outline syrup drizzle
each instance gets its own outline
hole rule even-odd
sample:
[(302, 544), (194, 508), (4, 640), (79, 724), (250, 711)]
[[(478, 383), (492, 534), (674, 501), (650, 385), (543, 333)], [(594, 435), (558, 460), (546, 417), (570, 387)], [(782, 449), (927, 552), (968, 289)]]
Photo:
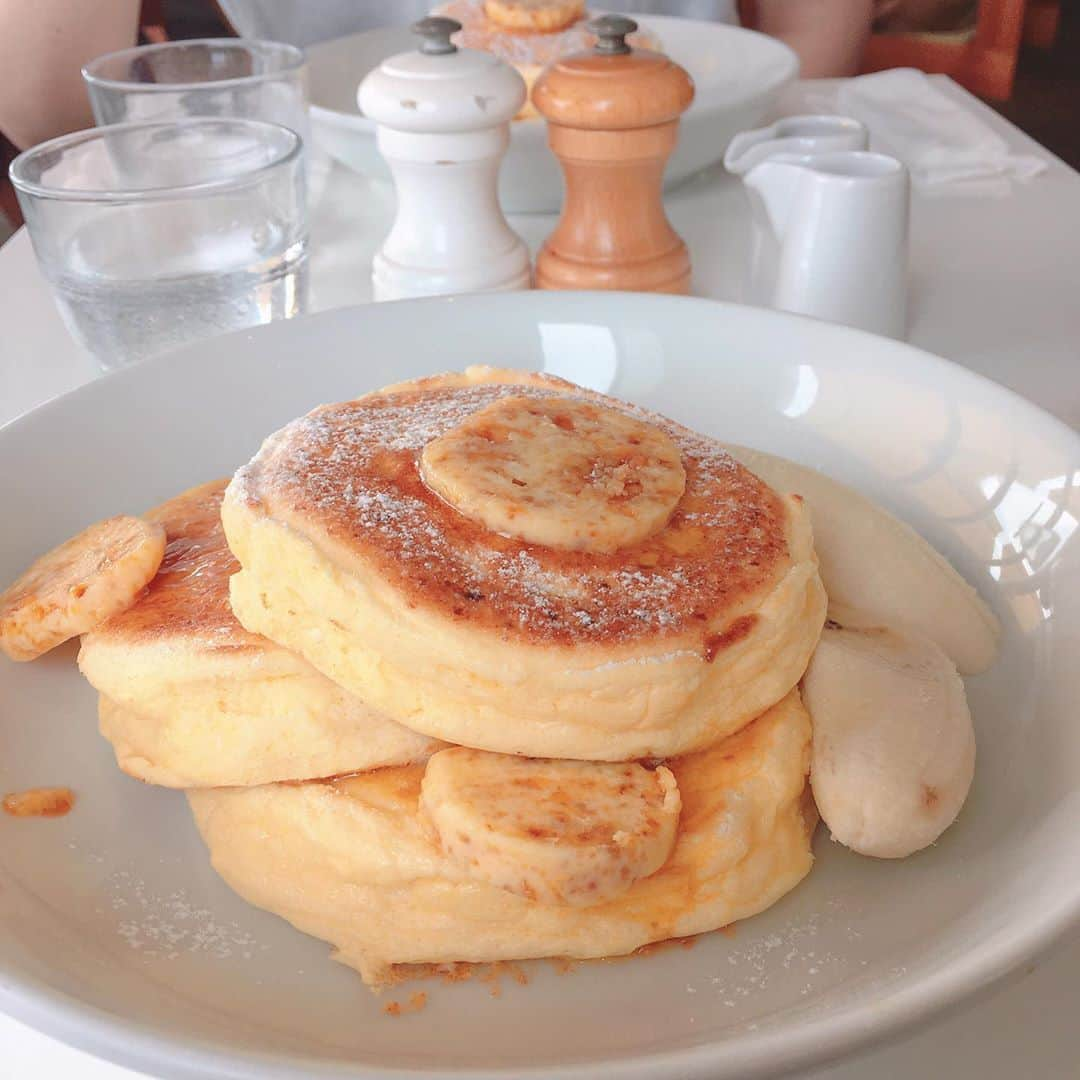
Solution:
[(4, 812), (14, 817), (61, 817), (67, 815), (73, 807), (75, 800), (74, 793), (67, 787), (31, 788), (21, 792), (7, 794), (1, 803)]

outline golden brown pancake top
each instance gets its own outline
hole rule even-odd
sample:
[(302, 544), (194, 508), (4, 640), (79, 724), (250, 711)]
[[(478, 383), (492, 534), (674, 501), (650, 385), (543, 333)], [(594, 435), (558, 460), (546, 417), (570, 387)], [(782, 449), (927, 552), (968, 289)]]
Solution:
[[(724, 452), (716, 441), (646, 411), (556, 380), (529, 385), (500, 383), (446, 386), (429, 379), (348, 402), (320, 407), (270, 437), (254, 460), (235, 475), (233, 494), (311, 539), (331, 558), (357, 555), (400, 590), (409, 606), (433, 606), (456, 619), (515, 638), (560, 644), (622, 642), (700, 634), (700, 646), (725, 626), (725, 616), (772, 586), (787, 565), (787, 507), (776, 493)], [(476, 411), (505, 396), (551, 397), (566, 394), (586, 401), (601, 402), (662, 427), (679, 447), (686, 474), (686, 490), (664, 530), (611, 554), (556, 550), (494, 533), (463, 515), (426, 488), (417, 464), (423, 447)]]
[(133, 606), (99, 626), (94, 633), (127, 640), (190, 638), (215, 648), (267, 647), (266, 640), (243, 629), (234, 616), (229, 601), (229, 577), (241, 568), (227, 546), (219, 514), (226, 480), (217, 480), (188, 490), (144, 515), (149, 520), (162, 523), (166, 531), (166, 550), (161, 566), (141, 598)]

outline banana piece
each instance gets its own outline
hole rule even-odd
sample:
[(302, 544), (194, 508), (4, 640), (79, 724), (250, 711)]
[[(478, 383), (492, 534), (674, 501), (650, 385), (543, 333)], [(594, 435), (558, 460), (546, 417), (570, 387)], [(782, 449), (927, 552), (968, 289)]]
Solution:
[(542, 903), (588, 906), (608, 900), (627, 890), (634, 881), (654, 873), (667, 861), (675, 842), (681, 801), (674, 775), (664, 766), (651, 771), (636, 763), (617, 764), (522, 758), (457, 747), (435, 753), (426, 766), (420, 797), (421, 811), (435, 831), (444, 854), (473, 877)]
[(466, 516), (493, 531), (548, 547), (606, 553), (638, 542), (664, 527), (685, 489), (685, 475), (678, 448), (661, 429), (618, 411), (592, 402), (567, 397), (547, 398), (504, 398), (477, 412), (423, 448), (420, 464), (421, 476), (431, 489)]
[(932, 640), (883, 629), (855, 630), (827, 625), (803, 680), (803, 698), (813, 721), (811, 787), (820, 812), (835, 839), (862, 854), (885, 858), (901, 858), (930, 845), (954, 821), (966, 798), (974, 774), (975, 738), (962, 682), (952, 662)]
[(127, 516), (118, 516), (98, 522), (37, 560), (0, 597), (0, 649), (14, 660), (32, 660), (74, 636), (88, 632), (108, 618), (128, 608), (155, 575), (165, 552), (166, 535), (162, 525)]
[(944, 558), (915, 531), (857, 492), (810, 468), (762, 452), (730, 445), (728, 452), (777, 491), (801, 494), (809, 504), (820, 575), (828, 593), (830, 615), (847, 626), (856, 610), (864, 623), (912, 630), (936, 642), (964, 674), (978, 673), (991, 666), (996, 656), (1001, 625), (977, 593)]
[(585, 0), (485, 0), (484, 8), (487, 18), (500, 27), (517, 32), (540, 32), (549, 33), (563, 29), (581, 19), (585, 12)]

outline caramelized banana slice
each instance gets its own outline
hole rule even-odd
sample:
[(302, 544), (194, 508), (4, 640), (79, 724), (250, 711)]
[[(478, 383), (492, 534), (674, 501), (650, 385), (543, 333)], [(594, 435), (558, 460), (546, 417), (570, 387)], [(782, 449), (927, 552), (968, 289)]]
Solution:
[(661, 429), (606, 406), (570, 398), (534, 399), (505, 397), (468, 417), (462, 424), (429, 443), (421, 455), (421, 474), (430, 488), (466, 516), (493, 531), (549, 547), (605, 553), (637, 542), (663, 528), (684, 491), (686, 478), (677, 447)]
[(994, 663), (1000, 630), (997, 619), (975, 591), (940, 553), (910, 527), (852, 489), (808, 467), (755, 450), (730, 445), (729, 453), (776, 490), (803, 495), (809, 506), (821, 578), (829, 598), (830, 615), (847, 626), (853, 610), (860, 613), (860, 622), (911, 630), (937, 643), (965, 675), (982, 671)]
[(584, 0), (485, 0), (484, 9), (489, 20), (505, 29), (521, 32), (553, 32), (566, 28), (583, 17), (585, 10)]
[(933, 843), (958, 815), (974, 777), (975, 737), (962, 683), (952, 662), (935, 643), (927, 639), (884, 629), (860, 630), (826, 627), (804, 678), (803, 695), (813, 725), (811, 785), (821, 815), (837, 841), (863, 854), (886, 858), (904, 857)]
[(108, 618), (128, 608), (157, 572), (165, 551), (165, 531), (161, 525), (133, 517), (119, 516), (100, 521), (37, 560), (0, 597), (0, 649), (14, 660), (32, 660), (74, 636), (86, 633)]
[(522, 758), (457, 747), (437, 752), (427, 763), (420, 803), (446, 854), (477, 878), (539, 902), (577, 906), (594, 905), (624, 892), (636, 880), (652, 874), (667, 861), (675, 841), (681, 801), (674, 775), (664, 766), (651, 771), (636, 763), (615, 764)]

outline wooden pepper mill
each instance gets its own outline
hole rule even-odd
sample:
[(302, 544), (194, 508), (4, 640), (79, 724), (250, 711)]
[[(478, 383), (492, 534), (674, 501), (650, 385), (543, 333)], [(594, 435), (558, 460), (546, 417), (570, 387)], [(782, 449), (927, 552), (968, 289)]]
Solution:
[(599, 41), (591, 52), (575, 54), (554, 63), (537, 81), (532, 98), (537, 110), (548, 120), (549, 145), (561, 162), (565, 174), (566, 196), (560, 221), (537, 255), (535, 286), (548, 289), (605, 289), (683, 293), (689, 290), (691, 268), (687, 247), (666, 219), (662, 201), (663, 174), (667, 160), (676, 144), (680, 117), (694, 98), (693, 82), (687, 72), (661, 53), (630, 48), (625, 39), (638, 25), (624, 16), (608, 15), (589, 24)]

